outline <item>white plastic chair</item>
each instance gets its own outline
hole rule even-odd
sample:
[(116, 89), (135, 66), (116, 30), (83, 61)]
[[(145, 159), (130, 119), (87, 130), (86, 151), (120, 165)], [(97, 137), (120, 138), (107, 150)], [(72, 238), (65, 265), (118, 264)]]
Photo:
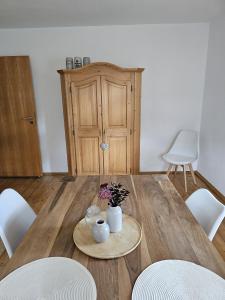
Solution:
[(36, 215), (32, 209), (21, 195), (14, 190), (9, 188), (4, 190), (0, 195), (0, 236), (5, 247), (9, 257), (11, 257), (27, 231), (35, 219)]
[(185, 191), (186, 192), (187, 192), (187, 188), (186, 171), (185, 167), (187, 164), (189, 168), (194, 182), (196, 184), (195, 174), (194, 173), (192, 165), (193, 162), (198, 159), (199, 146), (198, 139), (198, 134), (196, 131), (190, 130), (182, 130), (178, 135), (172, 146), (168, 152), (168, 153), (164, 154), (163, 157), (165, 161), (169, 163), (169, 167), (167, 173), (168, 177), (174, 165), (175, 167), (175, 175), (177, 170), (178, 166), (182, 166), (184, 175)]
[(219, 227), (225, 216), (225, 206), (220, 202), (206, 189), (203, 189), (203, 188), (196, 191), (191, 195), (189, 197), (185, 202), (188, 207), (200, 225), (201, 225), (211, 241), (215, 235)]

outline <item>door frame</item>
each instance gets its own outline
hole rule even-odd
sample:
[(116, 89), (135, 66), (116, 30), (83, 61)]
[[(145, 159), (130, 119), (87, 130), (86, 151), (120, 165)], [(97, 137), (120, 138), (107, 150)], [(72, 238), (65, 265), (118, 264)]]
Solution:
[(131, 131), (131, 165), (130, 163), (131, 174), (138, 174), (140, 169), (140, 124), (141, 102), (141, 76), (144, 69), (142, 68), (123, 68), (110, 63), (100, 62), (96, 62), (88, 65), (82, 68), (70, 70), (57, 70), (61, 78), (61, 84), (65, 131), (67, 151), (68, 175), (73, 176), (77, 175), (76, 155), (75, 136), (73, 117), (72, 98), (72, 89), (71, 84), (74, 82), (81, 81), (96, 76), (107, 76), (122, 80), (131, 80), (131, 93), (132, 109), (131, 118), (132, 122)]

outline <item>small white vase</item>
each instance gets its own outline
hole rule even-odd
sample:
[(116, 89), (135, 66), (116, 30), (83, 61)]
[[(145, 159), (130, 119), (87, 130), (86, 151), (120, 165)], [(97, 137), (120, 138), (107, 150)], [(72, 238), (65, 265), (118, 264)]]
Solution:
[(110, 233), (109, 225), (102, 219), (98, 219), (92, 227), (92, 233), (94, 238), (97, 243), (101, 243), (105, 241), (109, 238), (109, 231)]
[(114, 233), (122, 230), (122, 211), (120, 206), (116, 206), (116, 207), (109, 206), (107, 210), (107, 223), (109, 224), (110, 232)]

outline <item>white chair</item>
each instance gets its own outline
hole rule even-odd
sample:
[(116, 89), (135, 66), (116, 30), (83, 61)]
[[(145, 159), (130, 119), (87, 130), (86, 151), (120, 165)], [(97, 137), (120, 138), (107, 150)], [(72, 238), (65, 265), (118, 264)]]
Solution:
[(221, 203), (206, 189), (203, 189), (203, 188), (196, 191), (191, 195), (189, 197), (185, 202), (188, 207), (200, 225), (201, 225), (208, 236), (208, 237), (212, 242), (212, 240), (218, 229), (225, 216), (225, 206)]
[(169, 167), (167, 173), (168, 177), (174, 165), (175, 167), (175, 175), (177, 170), (178, 166), (182, 166), (184, 175), (185, 191), (186, 192), (187, 192), (187, 188), (186, 171), (185, 167), (188, 165), (189, 168), (194, 182), (196, 185), (196, 181), (194, 172), (192, 167), (192, 163), (196, 160), (198, 159), (199, 146), (198, 139), (198, 134), (196, 131), (190, 130), (182, 130), (178, 135), (172, 146), (168, 152), (168, 153), (164, 154), (163, 157), (165, 161), (169, 163)]
[(32, 209), (24, 199), (19, 193), (12, 189), (5, 189), (0, 195), (0, 236), (5, 247), (9, 257), (11, 257), (27, 231), (35, 219), (36, 215)]

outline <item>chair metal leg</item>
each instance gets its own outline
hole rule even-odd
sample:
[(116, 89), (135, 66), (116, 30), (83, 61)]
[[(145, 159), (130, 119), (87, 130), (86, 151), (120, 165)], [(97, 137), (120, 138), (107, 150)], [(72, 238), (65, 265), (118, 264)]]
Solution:
[(186, 172), (185, 165), (181, 166), (183, 167), (184, 179), (185, 189), (186, 194), (187, 192), (187, 183)]
[(194, 184), (197, 185), (197, 184), (194, 171), (191, 163), (189, 165), (188, 163), (189, 169), (190, 169)]
[(166, 174), (168, 177), (172, 169), (173, 165), (174, 164), (169, 164), (169, 166)]

